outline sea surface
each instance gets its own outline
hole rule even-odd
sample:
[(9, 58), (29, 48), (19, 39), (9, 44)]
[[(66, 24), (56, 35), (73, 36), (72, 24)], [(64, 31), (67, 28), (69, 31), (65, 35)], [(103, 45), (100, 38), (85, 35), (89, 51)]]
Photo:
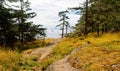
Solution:
[(60, 38), (61, 37), (60, 33), (61, 35), (61, 30), (47, 30), (46, 33), (46, 38)]

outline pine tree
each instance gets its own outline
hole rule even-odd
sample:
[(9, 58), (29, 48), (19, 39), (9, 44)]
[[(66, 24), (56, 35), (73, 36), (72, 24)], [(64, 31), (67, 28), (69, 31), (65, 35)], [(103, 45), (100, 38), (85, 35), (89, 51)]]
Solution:
[(64, 36), (64, 30), (66, 26), (66, 33), (67, 35), (68, 27), (69, 26), (70, 26), (67, 20), (68, 19), (70, 18), (65, 14), (69, 12), (67, 11), (62, 11), (58, 13), (60, 14), (58, 15), (62, 18), (58, 21), (63, 22), (60, 24), (56, 26), (58, 27), (62, 26), (61, 31), (62, 29), (62, 39)]

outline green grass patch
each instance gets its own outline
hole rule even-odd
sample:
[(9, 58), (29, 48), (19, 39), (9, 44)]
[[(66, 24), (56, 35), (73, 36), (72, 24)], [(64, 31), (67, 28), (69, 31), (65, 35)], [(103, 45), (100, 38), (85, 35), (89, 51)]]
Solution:
[(27, 71), (31, 70), (35, 71), (34, 70), (35, 67), (39, 67), (39, 63), (37, 62), (38, 58), (38, 56), (33, 55), (35, 56), (30, 56), (30, 57), (23, 60), (24, 61), (21, 65), (21, 70), (27, 70)]

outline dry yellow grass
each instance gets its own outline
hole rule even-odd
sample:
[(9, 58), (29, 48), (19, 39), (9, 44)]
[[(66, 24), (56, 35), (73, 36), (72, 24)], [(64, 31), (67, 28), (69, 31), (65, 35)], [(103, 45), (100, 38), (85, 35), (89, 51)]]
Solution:
[[(99, 37), (94, 37), (93, 34), (89, 34), (88, 37), (82, 37), (66, 38), (62, 39), (59, 44), (55, 47), (49, 56), (47, 57), (41, 62), (39, 64), (34, 61), (32, 61), (28, 59), (30, 61), (23, 60), (21, 61), (21, 55), (16, 51), (6, 50), (0, 49), (0, 71), (18, 71), (22, 68), (20, 66), (21, 62), (22, 62), (26, 62), (22, 64), (22, 67), (24, 67), (29, 70), (31, 67), (38, 66), (41, 71), (43, 70), (49, 65), (54, 62), (63, 58), (70, 53), (73, 49), (78, 47), (82, 47), (86, 46), (86, 42), (90, 41), (88, 42), (92, 43), (88, 45), (87, 46), (86, 48), (82, 48), (75, 54), (70, 57), (68, 61), (75, 67), (81, 69), (81, 71), (106, 71), (111, 70), (120, 71), (119, 69), (120, 67), (120, 37), (120, 33), (116, 33), (112, 34), (109, 33), (102, 35)], [(46, 41), (45, 39), (45, 43), (49, 44), (54, 43), (52, 42), (56, 39), (47, 39)], [(42, 44), (38, 44), (41, 43), (41, 40), (38, 40), (34, 42), (37, 46), (35, 47), (37, 47)], [(33, 43), (27, 43), (31, 46), (28, 47), (34, 47), (32, 46), (30, 45), (34, 45)], [(32, 49), (26, 51), (24, 52), (28, 52), (28, 53), (32, 51)], [(32, 59), (36, 59), (36, 57), (32, 57)]]
[(79, 69), (81, 70), (79, 71), (120, 71), (120, 39), (119, 35), (120, 35), (119, 33), (116, 33), (112, 34), (109, 33), (105, 34), (101, 36), (98, 38), (96, 38), (90, 35), (86, 38), (83, 40), (81, 40), (81, 44), (82, 42), (86, 42), (88, 41), (92, 43), (86, 46), (88, 47), (84, 47), (82, 48), (77, 52), (75, 53), (77, 54), (73, 54), (68, 60), (73, 66)]
[(91, 35), (87, 35), (89, 36), (84, 40), (87, 40), (94, 44), (99, 44), (107, 42), (112, 41), (120, 40), (120, 36), (119, 38), (120, 34), (120, 33), (107, 33), (102, 35), (99, 37), (95, 38), (95, 37)]
[(44, 41), (47, 43), (50, 43), (55, 41), (57, 39), (52, 38), (48, 38)]
[(0, 49), (0, 71), (15, 71), (20, 69), (20, 68), (19, 64), (21, 60), (20, 59), (20, 54), (19, 53), (15, 51), (7, 50)]

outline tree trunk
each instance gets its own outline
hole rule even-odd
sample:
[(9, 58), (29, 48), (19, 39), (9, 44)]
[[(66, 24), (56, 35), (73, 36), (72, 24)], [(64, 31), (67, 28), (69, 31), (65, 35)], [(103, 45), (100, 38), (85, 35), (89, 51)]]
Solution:
[(64, 32), (65, 20), (64, 15), (63, 17), (63, 22), (62, 33), (62, 39), (64, 36)]
[(68, 28), (66, 24), (66, 35), (67, 33)]
[(20, 20), (21, 18), (21, 23), (19, 24), (23, 25), (20, 27), (21, 34), (21, 44), (24, 44), (24, 31), (25, 30), (21, 29), (23, 26), (24, 23), (23, 18), (23, 0), (19, 1), (21, 2), (21, 12), (22, 14)]
[(64, 36), (64, 24), (63, 22), (62, 33), (62, 39)]
[(85, 30), (84, 35), (87, 35), (88, 33), (87, 29), (88, 25), (87, 26), (88, 22), (88, 0), (86, 0), (86, 8), (85, 21)]
[(97, 24), (97, 36), (99, 36), (99, 24)]

